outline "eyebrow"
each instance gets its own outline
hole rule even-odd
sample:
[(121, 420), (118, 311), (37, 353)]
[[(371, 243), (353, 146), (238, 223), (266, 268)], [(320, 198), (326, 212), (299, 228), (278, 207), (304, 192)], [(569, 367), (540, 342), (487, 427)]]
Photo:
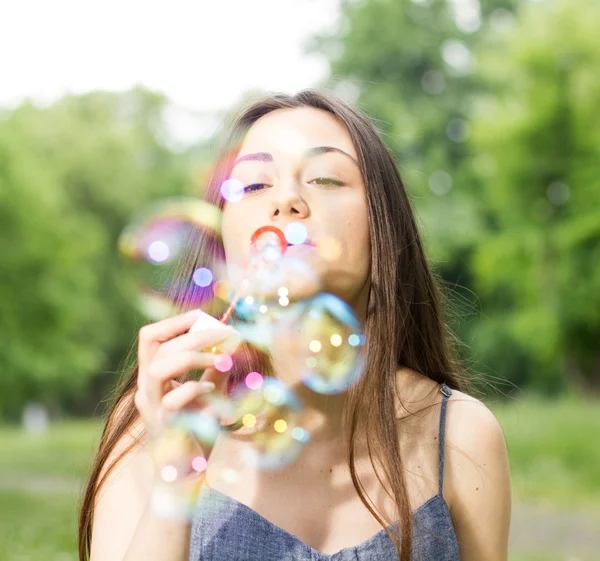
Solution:
[[(303, 156), (306, 158), (314, 157), (320, 155), (331, 152), (341, 153), (351, 159), (358, 167), (359, 165), (356, 159), (346, 152), (338, 148), (330, 146), (319, 146), (310, 148), (304, 152)], [(273, 157), (270, 153), (264, 152), (257, 153), (254, 153), (243, 155), (234, 162), (232, 169), (239, 163), (243, 161), (252, 161), (273, 162)]]

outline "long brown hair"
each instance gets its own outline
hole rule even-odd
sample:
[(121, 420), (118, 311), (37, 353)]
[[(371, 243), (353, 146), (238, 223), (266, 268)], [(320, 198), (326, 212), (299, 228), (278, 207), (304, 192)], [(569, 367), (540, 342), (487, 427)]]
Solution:
[[(347, 458), (353, 483), (361, 500), (387, 532), (396, 545), (401, 561), (410, 561), (412, 544), (412, 516), (404, 477), (398, 437), (396, 374), (399, 366), (411, 369), (435, 381), (459, 390), (466, 389), (467, 376), (456, 357), (453, 335), (444, 320), (442, 296), (437, 279), (428, 265), (408, 195), (392, 155), (367, 117), (329, 93), (311, 89), (294, 95), (276, 94), (262, 98), (245, 108), (233, 122), (207, 186), (205, 200), (222, 207), (219, 187), (231, 172), (231, 165), (241, 138), (258, 119), (274, 110), (307, 107), (323, 110), (335, 116), (347, 129), (354, 143), (366, 191), (371, 249), (371, 288), (365, 325), (367, 363), (363, 376), (349, 391), (345, 416), (347, 432)], [(87, 561), (90, 552), (93, 509), (97, 493), (111, 470), (128, 450), (122, 451), (109, 467), (104, 465), (120, 438), (131, 428), (138, 417), (133, 398), (136, 388), (137, 367), (133, 367), (122, 381), (109, 414), (83, 498), (79, 519), (79, 561)], [(387, 522), (366, 494), (356, 471), (356, 442), (359, 435), (365, 435), (372, 464), (378, 478), (384, 482), (395, 502), (397, 518), (400, 522), (399, 540), (387, 530)], [(269, 367), (264, 355), (248, 350), (241, 361), (237, 359), (232, 378), (240, 377), (258, 362), (265, 372)], [(181, 267), (181, 273), (188, 279), (199, 261), (200, 248), (191, 247)], [(184, 309), (190, 305), (190, 294), (178, 298), (178, 309)]]

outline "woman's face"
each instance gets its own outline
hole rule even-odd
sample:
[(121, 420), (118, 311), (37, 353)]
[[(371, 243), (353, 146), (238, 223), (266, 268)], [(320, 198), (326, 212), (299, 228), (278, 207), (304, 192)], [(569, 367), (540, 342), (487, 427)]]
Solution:
[(370, 252), (368, 222), (365, 190), (351, 137), (343, 125), (330, 113), (315, 108), (302, 108), (274, 110), (255, 122), (246, 135), (238, 153), (231, 177), (240, 181), (246, 189), (240, 202), (225, 202), (223, 214), (223, 238), (227, 261), (241, 262), (248, 259), (251, 250), (250, 241), (254, 232), (262, 226), (275, 226), (284, 232), (289, 223), (296, 222), (305, 226), (311, 244), (290, 249), (285, 255), (306, 261), (316, 272), (322, 284), (322, 291), (336, 294), (354, 307), (361, 306), (367, 293), (370, 268)]

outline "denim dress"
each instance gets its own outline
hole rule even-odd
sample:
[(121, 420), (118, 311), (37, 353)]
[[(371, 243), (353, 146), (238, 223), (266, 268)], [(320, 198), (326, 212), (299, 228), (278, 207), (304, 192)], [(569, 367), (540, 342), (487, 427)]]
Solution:
[[(398, 559), (397, 550), (384, 529), (358, 545), (343, 549), (333, 554), (325, 554), (309, 546), (292, 534), (277, 526), (247, 506), (205, 484), (200, 493), (192, 524), (189, 561), (390, 561)], [(440, 390), (443, 395), (439, 426), (439, 450), (438, 454), (439, 470), (438, 493), (432, 497), (412, 512), (413, 532), (412, 561), (460, 561), (458, 545), (448, 506), (442, 494), (444, 467), (445, 422), (448, 397), (453, 393), (446, 384), (442, 384)], [(388, 529), (397, 536), (397, 524), (391, 524)]]

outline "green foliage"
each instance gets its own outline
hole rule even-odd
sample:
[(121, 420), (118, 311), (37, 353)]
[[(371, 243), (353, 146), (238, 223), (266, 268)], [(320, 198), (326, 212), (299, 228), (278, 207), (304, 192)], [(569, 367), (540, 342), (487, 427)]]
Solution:
[(96, 93), (66, 98), (43, 110), (27, 104), (5, 114), (0, 123), (0, 250), (4, 258), (0, 261), (0, 310), (3, 343), (0, 355), (0, 416), (16, 416), (26, 400), (35, 399), (56, 407), (64, 399), (80, 397), (95, 375), (115, 368), (128, 347), (140, 318), (136, 318), (131, 302), (132, 298), (116, 250), (116, 240), (121, 230), (140, 206), (159, 197), (181, 193), (185, 189), (187, 168), (184, 157), (174, 153), (166, 146), (162, 114), (167, 103), (161, 96), (142, 90), (136, 90), (123, 94)]
[(309, 48), (329, 55), (331, 76), (327, 84), (342, 93), (355, 95), (357, 105), (373, 118), (383, 137), (395, 153), (421, 223), (430, 257), (462, 316), (452, 324), (477, 354), (474, 368), (519, 385), (532, 384), (553, 394), (571, 383), (583, 388), (600, 387), (598, 343), (600, 332), (600, 270), (596, 265), (600, 250), (598, 122), (600, 102), (600, 38), (594, 25), (600, 15), (598, 5), (587, 1), (547, 0), (543, 3), (490, 1), (481, 3), (481, 26), (461, 26), (451, 3), (443, 0), (375, 0), (368, 2), (343, 1), (343, 22), (335, 33), (318, 37)]
[(600, 256), (600, 86), (600, 38), (594, 23), (600, 16), (600, 6), (596, 3), (556, 1), (526, 6), (513, 30), (507, 33), (488, 35), (480, 56), (480, 77), (488, 85), (488, 93), (475, 99), (477, 110), (473, 120), (473, 170), (480, 186), (480, 196), (487, 213), (489, 226), (477, 245), (472, 262), (476, 278), (476, 291), (486, 299), (489, 317), (482, 321), (482, 337), (493, 347), (492, 332), (500, 330), (511, 341), (526, 348), (530, 367), (544, 373), (548, 382), (559, 383), (560, 375), (587, 387), (600, 387), (598, 373), (600, 326), (600, 270), (596, 265)]

